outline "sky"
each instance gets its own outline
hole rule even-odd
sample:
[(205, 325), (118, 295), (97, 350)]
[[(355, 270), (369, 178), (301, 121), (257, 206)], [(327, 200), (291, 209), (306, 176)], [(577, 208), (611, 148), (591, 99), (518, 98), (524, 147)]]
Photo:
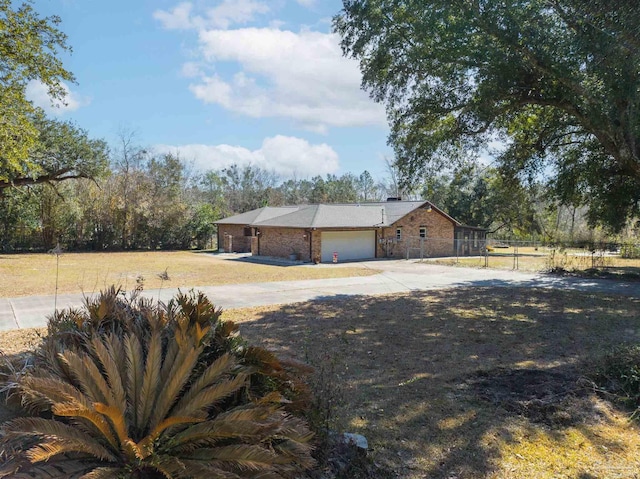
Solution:
[(308, 178), (317, 175), (370, 172), (377, 180), (386, 177), (385, 158), (393, 159), (393, 151), (386, 144), (388, 128), (383, 106), (372, 101), (360, 87), (361, 78), (357, 61), (342, 57), (338, 36), (331, 32), (331, 18), (342, 9), (341, 0), (126, 0), (93, 1), (81, 0), (35, 0), (34, 7), (41, 15), (59, 15), (73, 53), (61, 55), (66, 68), (74, 74), (78, 83), (68, 84), (67, 104), (53, 108), (42, 85), (32, 81), (28, 88), (28, 98), (57, 118), (72, 121), (95, 137), (116, 145), (119, 132), (135, 132), (135, 144), (158, 153), (179, 152), (181, 158), (202, 170), (225, 168), (232, 164), (258, 166), (287, 177)]

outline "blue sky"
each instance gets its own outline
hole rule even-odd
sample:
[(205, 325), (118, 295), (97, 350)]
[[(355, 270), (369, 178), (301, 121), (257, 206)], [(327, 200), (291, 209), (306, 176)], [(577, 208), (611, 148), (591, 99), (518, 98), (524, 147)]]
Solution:
[(392, 158), (392, 150), (385, 144), (388, 131), (383, 107), (372, 102), (359, 88), (360, 75), (356, 61), (342, 58), (337, 37), (331, 33), (331, 17), (341, 9), (340, 0), (195, 0), (188, 2), (161, 0), (115, 0), (100, 2), (81, 0), (35, 0), (34, 7), (42, 15), (58, 14), (62, 20), (61, 29), (67, 34), (74, 53), (63, 57), (66, 67), (74, 73), (78, 84), (69, 84), (68, 106), (52, 109), (40, 84), (30, 84), (29, 97), (59, 118), (72, 120), (95, 136), (115, 143), (119, 129), (135, 130), (137, 143), (158, 152), (179, 151), (182, 158), (202, 169), (220, 169), (233, 163), (252, 164), (289, 176), (304, 178), (320, 174), (370, 171), (378, 180), (386, 176), (384, 157)]

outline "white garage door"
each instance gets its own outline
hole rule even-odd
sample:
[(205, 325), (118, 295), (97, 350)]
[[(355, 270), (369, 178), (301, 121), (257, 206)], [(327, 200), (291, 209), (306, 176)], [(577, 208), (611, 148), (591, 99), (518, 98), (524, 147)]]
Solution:
[(375, 258), (375, 229), (368, 231), (350, 231), (328, 232), (322, 232), (321, 237), (321, 259), (324, 263), (332, 261), (334, 251), (338, 253), (338, 261), (343, 261), (361, 259), (368, 259)]

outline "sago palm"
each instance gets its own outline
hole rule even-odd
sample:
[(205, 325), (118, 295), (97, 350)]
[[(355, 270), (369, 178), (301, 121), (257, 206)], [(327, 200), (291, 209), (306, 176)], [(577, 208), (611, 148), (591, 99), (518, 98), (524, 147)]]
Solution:
[[(153, 307), (131, 308), (128, 315), (109, 320), (111, 327), (101, 333), (74, 334), (72, 341), (48, 342), (44, 353), (51, 360), (17, 383), (24, 404), (39, 416), (14, 419), (2, 426), (4, 448), (10, 459), (0, 471), (0, 477), (153, 478), (271, 478), (292, 476), (312, 466), (309, 443), (312, 435), (304, 422), (283, 410), (284, 398), (276, 391), (259, 395), (250, 387), (252, 374), (257, 372), (232, 353), (222, 352), (213, 358), (210, 330), (221, 325), (206, 319), (210, 304), (201, 297), (182, 296), (165, 308)], [(131, 322), (127, 326), (117, 324), (126, 316)], [(108, 312), (104, 306), (101, 320), (107, 320)]]

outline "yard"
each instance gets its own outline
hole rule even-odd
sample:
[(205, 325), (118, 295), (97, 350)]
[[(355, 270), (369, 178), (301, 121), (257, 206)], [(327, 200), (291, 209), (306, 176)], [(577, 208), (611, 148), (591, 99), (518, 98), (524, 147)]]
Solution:
[[(147, 289), (166, 287), (182, 287), (309, 279), (372, 275), (375, 271), (358, 266), (334, 268), (321, 266), (289, 267), (257, 264), (223, 259), (212, 254), (183, 251), (169, 252), (78, 253), (64, 253), (59, 258), (58, 293), (96, 292), (112, 284), (121, 286), (126, 290), (132, 290), (140, 283)], [(24, 254), (8, 255), (0, 255), (0, 297), (13, 297), (31, 295), (54, 295), (56, 286), (56, 256), (49, 254)]]
[(640, 471), (640, 429), (628, 421), (628, 415), (594, 394), (584, 379), (585, 371), (602, 352), (623, 341), (640, 341), (640, 301), (550, 290), (468, 288), (399, 295), (246, 310), (227, 311), (226, 317), (242, 323), (241, 332), (248, 338), (295, 357), (333, 365), (336, 383), (343, 386), (342, 429), (366, 435), (375, 461), (387, 472), (388, 477), (444, 479), (631, 478)]
[[(323, 367), (332, 375), (328, 386), (341, 400), (338, 423), (340, 429), (364, 434), (368, 438), (373, 461), (381, 468), (377, 477), (448, 479), (579, 479), (640, 477), (640, 429), (628, 420), (628, 415), (594, 393), (584, 375), (602, 352), (623, 341), (640, 342), (640, 300), (562, 291), (509, 288), (459, 288), (438, 291), (348, 299), (226, 311), (223, 316), (241, 324), (241, 333), (251, 341)], [(1, 333), (0, 348), (14, 354), (30, 341), (38, 341), (35, 330)]]
[(590, 250), (578, 249), (560, 249), (524, 247), (515, 248), (511, 246), (504, 248), (495, 248), (489, 253), (485, 263), (485, 256), (453, 258), (428, 260), (441, 264), (480, 267), (486, 267), (501, 269), (517, 269), (525, 271), (546, 271), (556, 268), (560, 268), (567, 271), (582, 271), (592, 269), (596, 269), (614, 274), (628, 273), (635, 274), (640, 274), (640, 259), (626, 259), (610, 253), (596, 252), (592, 254)]

